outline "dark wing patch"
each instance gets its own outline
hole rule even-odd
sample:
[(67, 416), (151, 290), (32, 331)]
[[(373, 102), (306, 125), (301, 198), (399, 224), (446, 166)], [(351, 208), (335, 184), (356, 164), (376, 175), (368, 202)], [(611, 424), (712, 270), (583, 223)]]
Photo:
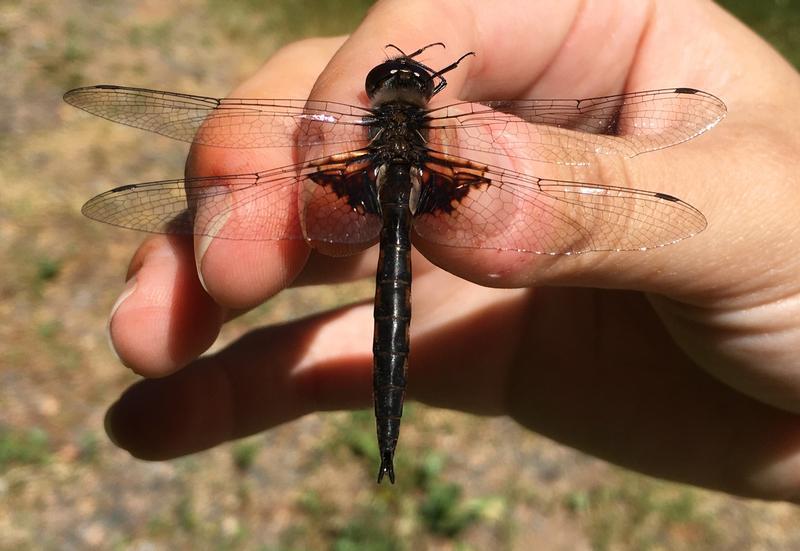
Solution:
[[(618, 251), (641, 250), (668, 245), (697, 234), (706, 227), (706, 220), (698, 210), (677, 198), (654, 192), (588, 183), (542, 179), (488, 165), (480, 176), (458, 188), (458, 200), (450, 202), (451, 208), (428, 208), (416, 215), (414, 229), (423, 238), (442, 245), (471, 248), (505, 250), (554, 255), (579, 254), (592, 251)], [(431, 180), (438, 183), (442, 176), (434, 175)], [(438, 198), (438, 192), (434, 191), (429, 194)]]
[(450, 214), (470, 192), (477, 193), (491, 184), (491, 180), (486, 178), (484, 174), (488, 168), (461, 158), (430, 152), (422, 173), (420, 196), (415, 215), (430, 214)]
[(380, 215), (380, 207), (377, 195), (376, 174), (370, 153), (366, 151), (352, 152), (340, 160), (335, 161), (327, 159), (317, 166), (317, 171), (310, 174), (309, 178), (318, 185), (328, 188), (338, 197), (345, 200), (348, 205), (362, 214), (373, 214)]
[(327, 158), (256, 173), (179, 179), (124, 185), (94, 197), (84, 205), (82, 211), (87, 217), (119, 227), (156, 233), (202, 235), (223, 239), (254, 240), (306, 239), (316, 246), (340, 244), (351, 252), (368, 247), (376, 240), (380, 229), (380, 216), (368, 211), (366, 205), (374, 204), (374, 199), (369, 198), (370, 191), (357, 186), (368, 179), (369, 169), (363, 158), (360, 163), (352, 162), (338, 177), (333, 175), (342, 169), (342, 156), (333, 159)]

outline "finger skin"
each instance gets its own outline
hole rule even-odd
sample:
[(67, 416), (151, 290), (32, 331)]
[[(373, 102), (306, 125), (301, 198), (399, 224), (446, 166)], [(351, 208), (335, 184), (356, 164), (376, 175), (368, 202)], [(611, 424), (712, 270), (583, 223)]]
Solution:
[[(418, 280), (417, 295), (422, 299), (413, 328), (410, 397), (438, 406), (486, 414), (509, 414), (526, 427), (606, 459), (649, 474), (748, 496), (776, 499), (795, 499), (800, 488), (800, 417), (745, 397), (700, 371), (672, 342), (641, 295), (623, 292), (561, 289), (510, 291), (481, 288), (437, 271)], [(128, 390), (108, 413), (107, 424), (117, 444), (144, 459), (166, 459), (205, 449), (231, 439), (259, 432), (314, 411), (368, 406), (372, 364), (369, 343), (372, 327), (370, 305), (360, 305), (287, 325), (254, 331), (221, 353), (201, 359), (169, 378), (141, 382)]]
[[(179, 369), (208, 349), (216, 337), (223, 322), (236, 313), (255, 306), (293, 281), (309, 256), (309, 251), (303, 242), (234, 242), (210, 243), (199, 238), (194, 242), (155, 235), (144, 242), (132, 259), (127, 279), (135, 278), (135, 287), (127, 290), (125, 300), (116, 304), (109, 325), (110, 340), (115, 351), (123, 363), (139, 374), (149, 377), (163, 377)], [(313, 81), (341, 40), (323, 39), (294, 45), (280, 53), (251, 80), (233, 93), (238, 96), (306, 97)], [(254, 151), (194, 147), (187, 163), (187, 175), (217, 175), (263, 170), (265, 166)], [(340, 261), (342, 276), (360, 276), (358, 265), (352, 261), (348, 264)], [(306, 281), (315, 282), (320, 278), (308, 274)], [(298, 58), (304, 59), (305, 63), (297, 63)]]
[[(233, 309), (251, 308), (286, 287), (299, 275), (311, 251), (303, 240), (253, 241), (197, 238), (195, 243), (198, 269), (205, 289), (220, 304)], [(314, 81), (342, 39), (326, 39), (305, 41), (285, 48), (270, 59), (255, 76), (231, 92), (231, 97), (250, 98), (307, 98)], [(298, 163), (291, 148), (257, 149), (239, 149), (204, 147), (194, 146), (187, 163), (187, 174), (207, 176), (256, 172)], [(261, 196), (263, 204), (247, 207), (265, 210), (274, 209), (299, 216), (297, 197), (290, 198), (283, 204), (273, 204), (273, 195)]]
[[(423, 58), (451, 59), (465, 51), (479, 52), (448, 76), (449, 87), (435, 101), (491, 98), (520, 93), (519, 88), (509, 89), (509, 82), (526, 81), (522, 94), (571, 97), (577, 87), (584, 96), (667, 86), (691, 86), (712, 91), (727, 102), (730, 114), (719, 126), (690, 142), (620, 162), (611, 170), (594, 170), (587, 181), (660, 191), (680, 197), (699, 207), (709, 221), (705, 232), (674, 245), (642, 252), (588, 254), (562, 257), (439, 246), (417, 238), (415, 245), (432, 263), (471, 281), (494, 286), (566, 285), (637, 290), (652, 294), (654, 306), (677, 341), (701, 367), (742, 392), (777, 407), (800, 413), (800, 367), (796, 352), (800, 347), (800, 254), (800, 228), (795, 219), (800, 206), (800, 179), (795, 158), (800, 146), (800, 126), (796, 124), (796, 106), (800, 101), (800, 78), (795, 70), (745, 27), (710, 1), (680, 0), (676, 2), (590, 2), (577, 4), (510, 2), (380, 2), (347, 43), (343, 45), (315, 86), (311, 97), (353, 97), (357, 83), (336, 77), (354, 68), (366, 71), (387, 28), (400, 29), (403, 21), (411, 21), (398, 47), (441, 41), (448, 44), (447, 57), (432, 48)], [(536, 35), (536, 47), (521, 47), (544, 20), (553, 27)], [(621, 63), (627, 70), (617, 71), (615, 63)]]
[[(492, 326), (481, 324), (482, 315), (503, 301), (486, 288), (452, 300), (442, 300), (441, 288), (455, 293), (465, 283), (434, 270), (428, 273), (439, 292), (426, 291), (425, 279), (415, 281), (411, 393), (431, 403), (485, 413), (508, 412), (526, 426), (610, 460), (655, 475), (748, 495), (776, 499), (798, 499), (797, 415), (800, 403), (798, 267), (798, 177), (791, 168), (800, 140), (793, 110), (800, 90), (797, 74), (750, 32), (710, 2), (683, 0), (672, 2), (588, 2), (574, 5), (461, 2), (381, 2), (333, 59), (314, 86), (312, 97), (365, 103), (360, 78), (381, 58), (383, 42), (396, 41), (402, 49), (436, 41), (448, 42), (448, 55), (422, 59), (451, 60), (450, 52), (479, 51), (454, 73), (440, 101), (494, 97), (593, 95), (633, 89), (680, 85), (704, 88), (726, 99), (731, 114), (719, 127), (692, 142), (625, 162), (613, 184), (663, 191), (687, 199), (706, 213), (710, 228), (686, 242), (652, 252), (558, 258), (466, 251), (417, 243), (429, 259), (462, 277), (497, 286), (548, 284), (565, 286), (511, 299), (509, 323), (487, 314)], [(369, 307), (363, 306), (278, 329), (265, 329), (252, 339), (188, 368), (173, 379), (142, 383), (144, 389), (173, 384), (168, 393), (141, 390), (126, 396), (109, 414), (109, 425), (123, 446), (144, 457), (172, 457), (294, 418), (306, 411), (350, 406), (369, 397)], [(210, 295), (226, 306), (244, 307), (290, 282), (305, 259), (297, 250), (254, 250), (241, 253), (256, 271), (261, 254), (277, 254), (277, 262), (254, 275), (226, 273), (237, 256), (208, 251), (201, 267)], [(247, 376), (228, 397), (203, 412), (202, 395), (225, 385), (202, 385), (222, 372), (227, 377)], [(589, 52), (597, 53), (606, 70), (584, 75)], [(650, 294), (581, 290), (570, 286), (636, 289)], [(303, 352), (300, 357), (280, 357), (278, 343)], [(619, 28), (624, 40), (609, 43), (604, 27)], [(503, 10), (524, 14), (518, 26), (509, 26)], [(470, 313), (468, 297), (493, 297)], [(211, 431), (200, 435), (203, 415), (215, 416)], [(523, 48), (532, 27), (540, 32), (535, 47)], [(256, 407), (256, 396), (272, 398), (267, 409)], [(384, 35), (391, 28), (409, 44)], [(179, 411), (188, 404), (191, 415), (181, 421)], [(608, 64), (623, 58), (624, 72)], [(441, 342), (451, 342), (449, 355), (442, 353)], [(141, 454), (131, 441), (152, 449)], [(266, 373), (242, 368), (260, 364)], [(633, 56), (627, 41), (636, 36)], [(173, 421), (157, 426), (161, 415)], [(461, 317), (445, 314), (463, 308)]]
[[(190, 453), (288, 421), (313, 411), (366, 407), (371, 401), (372, 363), (371, 338), (374, 324), (371, 304), (362, 304), (292, 323), (253, 331), (217, 354), (201, 358), (168, 377), (143, 381), (128, 389), (108, 413), (106, 425), (115, 442), (140, 458), (163, 459)], [(418, 351), (412, 352), (412, 387), (443, 386), (447, 389), (437, 401), (442, 406), (470, 408), (488, 414), (500, 414), (505, 406), (505, 378), (508, 361), (515, 352), (517, 333), (512, 329), (523, 313), (525, 290), (512, 291), (482, 288), (439, 271), (423, 274), (416, 282), (423, 305), (416, 317), (411, 342), (421, 341)], [(425, 360), (433, 351), (455, 349), (463, 338), (484, 343), (484, 352), (470, 351), (472, 364), (497, 361), (498, 370), (473, 369), (459, 353), (451, 361)], [(468, 368), (457, 378), (449, 371), (459, 364)], [(478, 401), (472, 397), (475, 387), (486, 391)], [(429, 301), (431, 293), (439, 299)]]
[(113, 441), (139, 458), (154, 460), (165, 459), (187, 454), (294, 419), (311, 411), (366, 406), (370, 397), (372, 360), (370, 342), (372, 323), (370, 305), (363, 305), (282, 326), (251, 332), (218, 354), (202, 358), (166, 378), (144, 380), (129, 388), (107, 414), (106, 427)]
[[(699, 207), (710, 221), (707, 231), (677, 245), (640, 253), (599, 253), (568, 257), (507, 254), (440, 246), (418, 240), (417, 246), (436, 264), (460, 276), (485, 285), (504, 286), (548, 284), (627, 288), (668, 295), (681, 301), (714, 300), (720, 298), (718, 275), (709, 269), (708, 251), (724, 243), (724, 254), (743, 258), (767, 249), (765, 239), (726, 241), (724, 236), (757, 233), (763, 227), (762, 204), (782, 220), (792, 220), (788, 213), (800, 199), (798, 186), (769, 189), (780, 182), (797, 181), (787, 170), (793, 157), (781, 143), (798, 144), (798, 131), (788, 111), (780, 124), (768, 115), (774, 138), (758, 143), (752, 132), (742, 132), (742, 125), (751, 121), (755, 110), (764, 118), (763, 95), (800, 89), (796, 73), (762, 42), (753, 40), (752, 33), (712, 3), (683, 0), (671, 3), (634, 1), (571, 3), (390, 1), (378, 3), (352, 37), (344, 44), (315, 85), (311, 97), (350, 101), (362, 92), (360, 80), (340, 76), (366, 73), (380, 57), (387, 29), (397, 29), (398, 47), (411, 48), (437, 41), (447, 44), (447, 51), (434, 48), (424, 52), (422, 61), (440, 67), (467, 51), (478, 52), (448, 75), (448, 87), (432, 101), (433, 106), (461, 100), (531, 97), (588, 97), (628, 91), (674, 86), (689, 86), (711, 91), (727, 101), (731, 114), (718, 127), (688, 143), (620, 162), (613, 172), (567, 173), (574, 179), (670, 193)], [(763, 180), (755, 164), (721, 173), (718, 159), (741, 147), (744, 139), (749, 153), (770, 156), (777, 146), (774, 183), (754, 190), (753, 182)], [(779, 231), (794, 243), (800, 241), (800, 228), (783, 224)], [(752, 209), (730, 208), (740, 197), (747, 197)], [(763, 268), (750, 262), (751, 272)], [(771, 259), (772, 266), (787, 259)], [(765, 85), (751, 86), (754, 78)]]
[[(597, 42), (608, 37), (601, 29), (619, 23), (620, 11), (591, 5), (584, 13), (567, 7), (518, 10), (534, 20), (548, 22), (550, 31), (541, 34), (537, 48), (526, 49), (519, 55), (509, 55), (509, 49), (520, 42), (510, 41), (504, 11), (477, 3), (471, 7), (473, 14), (450, 2), (404, 4), (389, 2), (379, 4), (319, 80), (314, 93), (344, 99), (363, 96), (360, 79), (331, 77), (367, 71), (376, 58), (370, 53), (387, 20), (407, 11), (407, 18), (421, 10), (441, 11), (440, 16), (426, 19), (462, 23), (435, 29), (456, 48), (477, 49), (483, 53), (453, 73), (444, 95), (462, 91), (478, 97), (489, 94), (501, 97), (519, 90), (503, 90), (502, 83), (525, 80), (501, 78), (505, 71), (528, 79), (524, 93), (539, 93), (538, 84), (561, 81), (562, 75), (580, 73), (581, 51), (597, 51)], [(733, 210), (723, 208), (739, 192), (726, 184), (724, 197), (709, 199), (711, 205), (717, 204), (722, 216), (705, 209), (712, 225), (708, 232), (677, 246), (640, 254), (597, 255), (557, 258), (456, 249), (416, 242), (434, 262), (459, 275), (486, 285), (512, 286), (550, 283), (638, 289), (668, 295), (683, 301), (715, 299), (722, 288), (708, 268), (709, 233), (716, 232), (720, 235), (755, 230), (762, 225), (757, 215), (724, 219)], [(231, 242), (217, 241), (199, 262), (203, 285), (221, 306), (245, 310), (264, 300), (297, 278), (309, 251), (299, 242)], [(645, 85), (653, 73), (647, 68), (656, 65), (663, 75), (667, 57), (679, 70), (673, 78), (699, 86), (706, 84), (734, 101), (744, 88), (723, 72), (723, 82), (698, 82), (696, 74), (673, 58), (688, 46), (731, 56), (729, 47), (719, 47), (720, 33), (713, 32), (714, 27), (677, 41), (675, 16), (638, 8), (623, 18), (626, 24), (640, 26), (617, 34), (638, 38), (652, 52), (630, 60), (630, 73), (637, 75), (633, 84)], [(309, 89), (315, 71), (339, 45), (338, 41), (310, 41), (284, 50), (254, 78), (234, 92), (237, 96), (290, 95), (303, 96), (294, 87)], [(631, 182), (617, 181), (613, 183), (643, 187), (637, 181), (646, 179), (647, 187), (674, 192), (675, 185), (707, 188), (705, 181), (720, 181), (718, 173), (708, 179), (702, 175), (712, 165), (706, 157), (668, 153), (667, 162), (649, 163), (625, 171)], [(204, 148), (192, 157), (190, 172), (209, 173), (234, 172), (263, 166), (248, 152)], [(694, 25), (726, 17), (717, 9), (711, 16), (699, 3), (689, 2), (686, 9), (672, 10)], [(602, 49), (611, 54), (605, 63), (619, 60), (631, 44), (621, 40)], [(620, 91), (624, 81), (617, 74), (619, 82), (603, 81), (584, 94)], [(754, 178), (746, 171), (737, 171), (737, 178), (749, 187)], [(117, 346), (127, 364), (137, 365), (126, 351), (136, 347)], [(575, 90), (558, 90), (548, 83), (543, 91), (564, 95)], [(475, 19), (482, 21), (482, 28), (464, 32)], [(754, 254), (748, 249), (727, 252), (742, 257)], [(793, 202), (780, 201), (775, 210), (787, 210)], [(708, 62), (723, 66), (732, 60), (716, 58)], [(773, 202), (782, 194), (765, 192), (766, 199)], [(736, 273), (741, 281), (752, 281), (752, 274)], [(358, 259), (337, 263), (343, 266), (358, 266)], [(151, 365), (140, 365), (142, 372), (159, 371)], [(323, 270), (302, 275), (308, 281), (320, 281), (312, 275)], [(508, 2), (505, 10), (516, 10), (521, 6)], [(424, 36), (411, 34), (407, 40), (424, 40)], [(581, 25), (589, 25), (594, 32), (583, 33)], [(600, 72), (606, 79), (615, 72), (609, 70)], [(662, 185), (657, 182), (668, 175), (670, 181)], [(143, 337), (142, 344), (150, 347), (151, 340)], [(756, 56), (749, 56), (746, 62), (755, 64)], [(708, 71), (707, 80), (720, 72)], [(549, 54), (559, 59), (540, 60)], [(786, 296), (797, 289), (781, 290)], [(520, 66), (507, 67), (511, 59)], [(688, 198), (692, 193), (673, 192)], [(567, 52), (554, 46), (568, 45)], [(798, 240), (796, 228), (789, 231)], [(763, 199), (753, 197), (752, 205)], [(723, 135), (720, 127), (713, 133)]]
[(750, 398), (706, 374), (676, 345), (642, 294), (620, 291), (553, 289), (539, 291), (525, 338), (535, 343), (536, 356), (518, 362), (509, 381), (509, 413), (525, 426), (604, 459), (647, 474), (748, 496), (775, 499), (797, 499), (800, 485), (800, 417)]
[(122, 362), (140, 375), (154, 377), (167, 375), (195, 358), (214, 343), (226, 313), (201, 287), (195, 270), (191, 239), (184, 236), (156, 236), (144, 242), (132, 260), (128, 275), (128, 287), (114, 306), (108, 329), (112, 346)]

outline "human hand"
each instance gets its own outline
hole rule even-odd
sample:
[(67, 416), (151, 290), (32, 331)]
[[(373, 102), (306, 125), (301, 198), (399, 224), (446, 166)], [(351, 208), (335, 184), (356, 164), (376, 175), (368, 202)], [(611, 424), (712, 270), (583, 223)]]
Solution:
[[(436, 100), (547, 97), (587, 97), (670, 86), (692, 86), (724, 98), (730, 115), (718, 128), (692, 142), (625, 161), (624, 179), (598, 183), (667, 192), (700, 207), (710, 223), (705, 232), (677, 245), (648, 251), (556, 257), (447, 248), (417, 240), (418, 249), (447, 272), (415, 257), (409, 396), (430, 404), (486, 414), (507, 414), (531, 429), (608, 460), (649, 474), (746, 495), (797, 500), (800, 484), (800, 361), (795, 353), (800, 347), (800, 277), (797, 174), (793, 161), (800, 140), (794, 110), (800, 91), (797, 73), (758, 38), (712, 3), (684, 0), (669, 3), (609, 2), (586, 5), (415, 1), (379, 3), (349, 40), (309, 40), (284, 49), (231, 95), (242, 97), (307, 97), (352, 101), (363, 96), (363, 76), (382, 58), (387, 41), (409, 49), (440, 40), (448, 45), (446, 60), (473, 49), (479, 54), (448, 75), (449, 87)], [(108, 423), (115, 440), (138, 457), (168, 459), (289, 421), (311, 411), (366, 406), (370, 397), (372, 305), (361, 304), (287, 325), (257, 330), (217, 354), (194, 361), (213, 341), (223, 321), (267, 299), (289, 284), (344, 281), (374, 273), (375, 252), (342, 260), (316, 255), (297, 242), (189, 241), (154, 237), (145, 242), (130, 264), (136, 285), (112, 315), (111, 336), (124, 363), (145, 377), (173, 376), (134, 385), (110, 411)], [(188, 164), (193, 173), (232, 173), (291, 163), (272, 151), (197, 149)], [(481, 288), (468, 281), (512, 289)]]

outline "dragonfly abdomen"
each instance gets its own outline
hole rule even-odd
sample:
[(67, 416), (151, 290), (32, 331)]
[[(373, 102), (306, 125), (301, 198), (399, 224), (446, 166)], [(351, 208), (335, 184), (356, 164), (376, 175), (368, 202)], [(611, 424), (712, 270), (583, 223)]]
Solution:
[(373, 385), (374, 403), (381, 463), (378, 475), (378, 483), (385, 475), (394, 483), (393, 457), (398, 439), (405, 392), (409, 349), (409, 331), (411, 315), (411, 251), (410, 232), (412, 216), (409, 205), (411, 183), (409, 166), (405, 164), (389, 164), (379, 192), (383, 222), (380, 237), (380, 253), (377, 271), (374, 315), (375, 327), (373, 346), (374, 360)]

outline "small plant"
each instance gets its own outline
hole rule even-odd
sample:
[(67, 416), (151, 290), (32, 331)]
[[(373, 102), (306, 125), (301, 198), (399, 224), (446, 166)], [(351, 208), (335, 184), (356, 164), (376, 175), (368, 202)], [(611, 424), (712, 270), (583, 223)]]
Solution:
[(97, 434), (90, 432), (86, 432), (79, 438), (79, 460), (85, 463), (93, 463), (98, 459), (99, 453), (99, 440)]
[(575, 492), (565, 497), (564, 505), (572, 514), (581, 518), (586, 524), (593, 548), (599, 550), (615, 548), (622, 543), (638, 549), (646, 549), (658, 543), (665, 544), (667, 548), (681, 547), (712, 548), (718, 536), (712, 518), (697, 510), (695, 493), (690, 489), (655, 481), (639, 476), (621, 474), (618, 479), (587, 491)]
[(390, 534), (388, 529), (389, 522), (375, 522), (372, 516), (368, 511), (364, 511), (339, 532), (332, 546), (333, 551), (393, 551), (402, 549), (399, 536)]
[(465, 500), (462, 496), (463, 490), (457, 484), (446, 482), (439, 478), (444, 466), (444, 460), (437, 454), (429, 454), (423, 462), (417, 473), (417, 479), (420, 487), (425, 492), (425, 496), (419, 506), (418, 512), (422, 521), (429, 531), (437, 535), (453, 538), (466, 528), (480, 519), (492, 500)]
[(345, 448), (368, 469), (372, 469), (379, 459), (377, 443), (375, 438), (374, 419), (371, 411), (363, 410), (348, 413), (343, 420), (336, 423), (336, 430), (333, 436), (324, 446), (329, 449)]
[(37, 279), (41, 282), (48, 282), (56, 278), (59, 274), (62, 268), (62, 261), (60, 260), (47, 257), (43, 257), (38, 260), (37, 265)]
[(194, 532), (197, 527), (197, 520), (192, 501), (192, 497), (191, 494), (186, 494), (180, 498), (174, 509), (174, 513), (178, 526), (185, 532), (190, 533)]
[(38, 428), (34, 428), (24, 432), (7, 429), (0, 429), (0, 470), (15, 464), (25, 464), (34, 465), (46, 463), (50, 460), (49, 438), (46, 432)]
[(246, 440), (235, 443), (232, 448), (233, 463), (238, 471), (243, 472), (248, 471), (254, 463), (257, 455), (261, 448), (259, 441), (255, 440)]

